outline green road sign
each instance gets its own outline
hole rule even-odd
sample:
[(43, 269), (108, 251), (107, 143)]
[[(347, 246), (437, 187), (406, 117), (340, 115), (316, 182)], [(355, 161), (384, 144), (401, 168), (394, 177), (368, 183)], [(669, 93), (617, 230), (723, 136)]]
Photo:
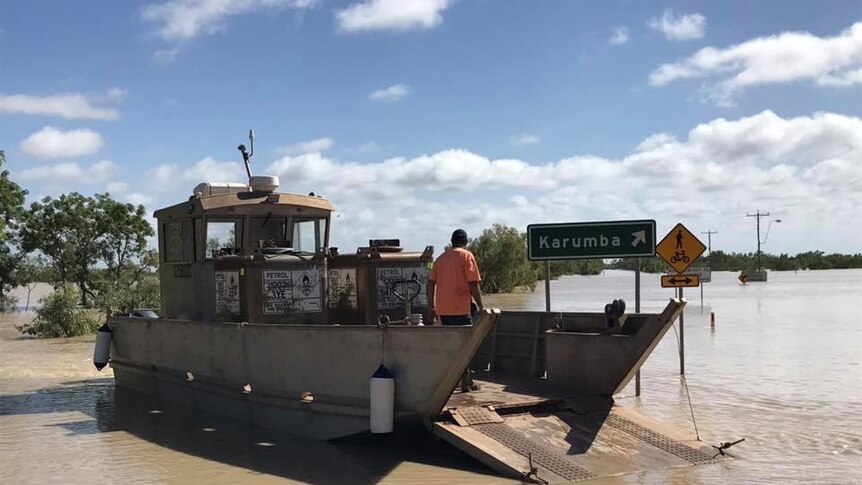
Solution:
[(528, 243), (528, 256), (530, 260), (559, 260), (576, 259), (650, 257), (655, 255), (656, 240), (655, 235), (655, 220), (637, 220), (635, 221), (617, 221), (547, 224), (532, 224), (527, 227)]

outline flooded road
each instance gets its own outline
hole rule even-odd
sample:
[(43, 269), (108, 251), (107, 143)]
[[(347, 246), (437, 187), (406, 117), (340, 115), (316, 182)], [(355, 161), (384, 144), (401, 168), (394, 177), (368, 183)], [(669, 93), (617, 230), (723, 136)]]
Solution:
[[(247, 427), (215, 417), (193, 414), (114, 389), (109, 368), (99, 374), (91, 365), (93, 337), (40, 340), (22, 337), (12, 324), (27, 320), (22, 314), (0, 315), (0, 483), (317, 483), (508, 483), (479, 463), (420, 430), (405, 430), (392, 437), (363, 436), (323, 443)], [(731, 450), (739, 459), (724, 464), (681, 468), (592, 481), (588, 483), (862, 483), (862, 351), (862, 270), (770, 273), (770, 282), (740, 285), (731, 273), (713, 273), (713, 283), (706, 285), (703, 309), (697, 288), (685, 291), (689, 306), (685, 315), (686, 378), (700, 438), (707, 444), (746, 439)], [(679, 366), (675, 333), (669, 332), (643, 368), (642, 396), (636, 399), (632, 385), (617, 397), (617, 402), (694, 434), (694, 427)], [(552, 310), (600, 311), (609, 300), (623, 297), (634, 311), (634, 276), (631, 272), (609, 271), (598, 277), (565, 277), (552, 283)], [(540, 286), (536, 292), (488, 296), (486, 304), (508, 309), (544, 309), (544, 292)], [(643, 275), (643, 311), (660, 310), (673, 291), (659, 288), (658, 275)], [(709, 312), (716, 313), (716, 328), (710, 329)]]

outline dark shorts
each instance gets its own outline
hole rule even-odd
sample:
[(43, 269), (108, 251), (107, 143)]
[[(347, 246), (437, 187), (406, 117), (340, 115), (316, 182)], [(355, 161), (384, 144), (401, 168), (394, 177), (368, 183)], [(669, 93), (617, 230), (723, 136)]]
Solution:
[(459, 315), (455, 316), (449, 315), (440, 315), (442, 325), (447, 326), (451, 325), (453, 326), (457, 326), (472, 325), (472, 319), (470, 315)]

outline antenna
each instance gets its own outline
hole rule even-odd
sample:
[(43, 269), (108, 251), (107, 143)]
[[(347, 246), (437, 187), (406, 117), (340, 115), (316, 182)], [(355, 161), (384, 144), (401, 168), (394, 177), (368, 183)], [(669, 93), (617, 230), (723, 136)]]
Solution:
[(249, 140), (251, 149), (250, 153), (246, 151), (246, 148), (244, 144), (240, 144), (237, 148), (241, 153), (243, 157), (250, 185), (252, 176), (250, 165), (250, 159), (254, 152), (254, 130), (250, 128), (249, 133)]

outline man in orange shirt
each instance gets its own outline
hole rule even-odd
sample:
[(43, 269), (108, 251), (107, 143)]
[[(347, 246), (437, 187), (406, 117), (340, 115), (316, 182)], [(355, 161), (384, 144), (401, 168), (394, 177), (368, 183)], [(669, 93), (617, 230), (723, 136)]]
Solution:
[(453, 232), (451, 240), (452, 246), (436, 259), (428, 278), (427, 290), (430, 318), (435, 324), (438, 316), (442, 325), (472, 325), (471, 310), (471, 296), (481, 310), (483, 306), (479, 284), (481, 279), (476, 261), (473, 255), (466, 247), (468, 240), (466, 232), (461, 228)]
[[(442, 325), (471, 325), (471, 296), (480, 311), (483, 307), (481, 293), (479, 286), (481, 279), (476, 261), (473, 255), (466, 247), (468, 240), (466, 232), (460, 228), (452, 233), (451, 242), (452, 246), (435, 260), (428, 278), (427, 295), (431, 321), (436, 325), (438, 316)], [(479, 386), (473, 383), (470, 369), (467, 369), (461, 380), (461, 391), (478, 390)]]

